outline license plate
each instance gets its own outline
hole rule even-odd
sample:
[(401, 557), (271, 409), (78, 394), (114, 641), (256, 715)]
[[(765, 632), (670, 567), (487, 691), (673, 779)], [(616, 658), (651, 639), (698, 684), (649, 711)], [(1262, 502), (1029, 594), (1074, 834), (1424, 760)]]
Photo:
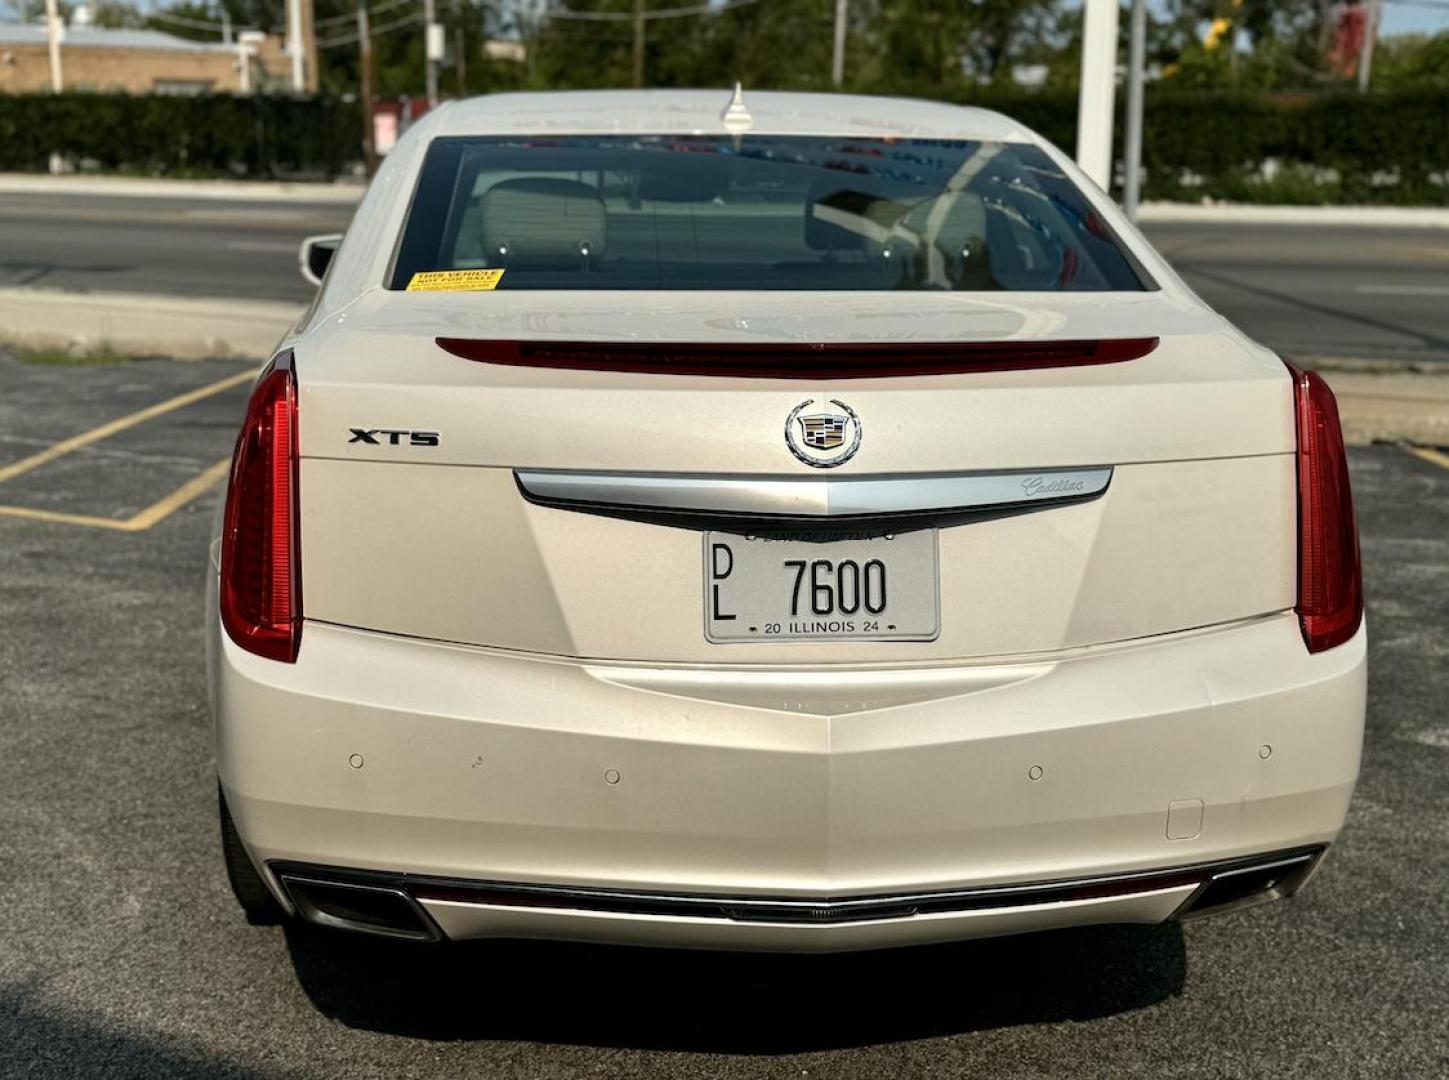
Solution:
[(922, 530), (894, 536), (818, 542), (706, 533), (704, 547), (705, 635), (710, 642), (766, 641), (934, 640), (939, 634), (939, 593), (936, 531)]

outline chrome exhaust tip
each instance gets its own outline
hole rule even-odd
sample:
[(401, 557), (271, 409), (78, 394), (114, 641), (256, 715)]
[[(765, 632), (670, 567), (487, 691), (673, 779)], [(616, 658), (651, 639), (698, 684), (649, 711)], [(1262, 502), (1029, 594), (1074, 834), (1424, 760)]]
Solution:
[(443, 935), (421, 906), (405, 891), (399, 888), (306, 876), (282, 872), (278, 878), (300, 917), (314, 924), (397, 939), (420, 941), (439, 941)]
[(1211, 873), (1180, 911), (1179, 918), (1187, 920), (1234, 911), (1289, 897), (1298, 891), (1312, 875), (1325, 849), (1319, 848), (1268, 860), (1243, 864)]

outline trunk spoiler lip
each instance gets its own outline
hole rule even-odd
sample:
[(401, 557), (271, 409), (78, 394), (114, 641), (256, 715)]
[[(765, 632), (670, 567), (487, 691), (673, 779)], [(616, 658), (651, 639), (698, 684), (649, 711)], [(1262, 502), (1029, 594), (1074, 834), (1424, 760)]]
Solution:
[(881, 342), (694, 343), (492, 339), (436, 337), (437, 346), (460, 359), (505, 366), (563, 370), (721, 377), (808, 380), (833, 380), (965, 374), (1091, 366), (1129, 361), (1148, 355), (1158, 347), (1160, 337), (1126, 338), (885, 343)]

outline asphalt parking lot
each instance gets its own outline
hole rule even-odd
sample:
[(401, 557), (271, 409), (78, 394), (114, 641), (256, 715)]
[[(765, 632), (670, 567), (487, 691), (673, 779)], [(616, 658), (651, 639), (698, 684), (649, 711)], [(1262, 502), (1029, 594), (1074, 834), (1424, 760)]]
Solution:
[(1363, 539), (1372, 645), (1369, 727), (1362, 777), (1345, 832), (1316, 882), (1295, 901), (1185, 926), (1098, 928), (892, 953), (797, 958), (678, 953), (526, 943), (404, 947), (299, 928), (247, 926), (228, 893), (218, 855), (201, 629), (202, 586), (210, 517), (246, 392), (244, 365), (147, 361), (86, 369), (24, 365), (0, 358), (0, 1076), (410, 1077), (415, 1076), (1416, 1076), (1449, 1075), (1449, 463), (1384, 445), (1351, 452)]

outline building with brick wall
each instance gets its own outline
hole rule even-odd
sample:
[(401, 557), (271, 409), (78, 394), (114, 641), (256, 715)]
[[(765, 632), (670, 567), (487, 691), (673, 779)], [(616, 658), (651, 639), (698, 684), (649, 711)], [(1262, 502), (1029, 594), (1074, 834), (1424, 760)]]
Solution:
[[(151, 29), (113, 29), (88, 26), (66, 26), (60, 50), (64, 90), (153, 94), (241, 93), (289, 89), (290, 63), (280, 39), (271, 36), (249, 45), (191, 41)], [(0, 93), (43, 93), (52, 89), (48, 40), (45, 25), (0, 24)]]

